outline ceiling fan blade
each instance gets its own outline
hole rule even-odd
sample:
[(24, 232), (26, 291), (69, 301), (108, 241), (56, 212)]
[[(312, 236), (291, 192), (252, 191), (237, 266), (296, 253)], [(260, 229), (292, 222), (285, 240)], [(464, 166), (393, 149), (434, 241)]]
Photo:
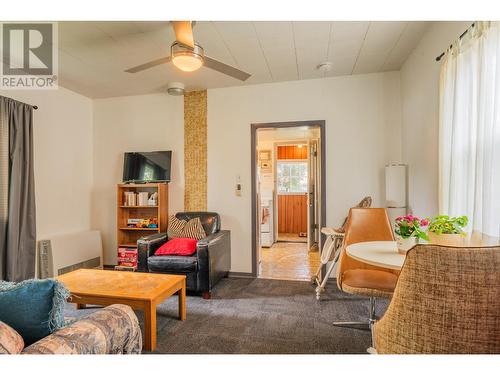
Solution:
[(229, 65), (223, 63), (217, 60), (211, 58), (205, 55), (204, 58), (204, 66), (224, 74), (243, 81), (247, 80), (252, 74), (247, 73)]
[(165, 57), (148, 62), (144, 64), (139, 65), (126, 70), (125, 71), (125, 72), (132, 73), (137, 73), (137, 72), (145, 70), (161, 64), (170, 62), (171, 58), (171, 56), (167, 56), (169, 57)]
[(172, 23), (177, 41), (183, 44), (193, 48), (194, 46), (194, 40), (191, 21), (172, 21)]

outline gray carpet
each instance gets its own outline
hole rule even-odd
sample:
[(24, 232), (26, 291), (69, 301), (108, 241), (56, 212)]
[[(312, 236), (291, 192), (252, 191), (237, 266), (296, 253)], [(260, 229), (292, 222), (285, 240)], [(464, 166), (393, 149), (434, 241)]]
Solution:
[[(211, 300), (204, 300), (199, 297), (187, 296), (187, 320), (183, 322), (177, 320), (177, 297), (172, 297), (157, 307), (157, 353), (246, 353), (270, 354), (301, 353), (305, 354), (320, 353), (365, 353), (370, 344), (370, 335), (368, 331), (333, 327), (330, 322), (337, 320), (367, 320), (368, 316), (369, 302), (367, 298), (348, 295), (339, 291), (334, 282), (330, 282), (324, 296), (320, 302), (315, 299), (314, 287), (309, 282), (260, 279), (229, 278), (221, 281), (213, 291)], [(68, 304), (67, 315), (75, 317), (86, 315), (94, 311), (94, 307), (76, 311), (72, 305)], [(378, 300), (377, 314), (381, 316), (387, 305), (387, 301)], [(137, 313), (142, 325), (142, 311)]]

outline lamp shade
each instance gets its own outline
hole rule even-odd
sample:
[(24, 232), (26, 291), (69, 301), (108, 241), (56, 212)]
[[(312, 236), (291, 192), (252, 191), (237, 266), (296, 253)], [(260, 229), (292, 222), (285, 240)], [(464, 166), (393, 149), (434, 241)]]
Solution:
[(193, 48), (188, 47), (178, 42), (174, 42), (171, 47), (171, 55), (173, 64), (179, 69), (187, 72), (191, 72), (201, 68), (204, 62), (204, 52), (202, 47), (196, 44), (195, 44)]

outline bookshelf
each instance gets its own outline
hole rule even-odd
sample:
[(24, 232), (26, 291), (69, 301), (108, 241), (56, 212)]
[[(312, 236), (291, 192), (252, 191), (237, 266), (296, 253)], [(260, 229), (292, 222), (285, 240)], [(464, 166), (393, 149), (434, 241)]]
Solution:
[[(118, 248), (128, 248), (132, 250), (136, 249), (136, 243), (139, 238), (144, 236), (167, 231), (168, 213), (168, 183), (145, 183), (143, 184), (117, 184), (117, 242)], [(138, 205), (128, 206), (125, 200), (125, 192), (131, 192), (136, 193), (143, 192), (147, 192), (149, 197), (156, 192), (158, 195), (157, 204), (152, 206), (146, 205), (140, 206)], [(156, 217), (158, 224), (157, 228), (140, 228), (128, 227), (127, 223), (129, 219), (150, 219)]]

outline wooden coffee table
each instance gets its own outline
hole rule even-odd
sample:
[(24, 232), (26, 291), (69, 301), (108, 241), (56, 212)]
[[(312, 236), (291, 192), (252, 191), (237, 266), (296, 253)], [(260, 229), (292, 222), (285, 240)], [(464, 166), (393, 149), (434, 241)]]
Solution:
[(57, 277), (57, 280), (61, 281), (71, 293), (71, 302), (76, 303), (78, 308), (82, 308), (87, 304), (103, 305), (124, 304), (136, 309), (144, 310), (144, 350), (153, 351), (156, 347), (156, 306), (171, 295), (178, 294), (179, 299), (179, 320), (186, 320), (186, 276), (145, 273), (91, 269), (80, 269)]

